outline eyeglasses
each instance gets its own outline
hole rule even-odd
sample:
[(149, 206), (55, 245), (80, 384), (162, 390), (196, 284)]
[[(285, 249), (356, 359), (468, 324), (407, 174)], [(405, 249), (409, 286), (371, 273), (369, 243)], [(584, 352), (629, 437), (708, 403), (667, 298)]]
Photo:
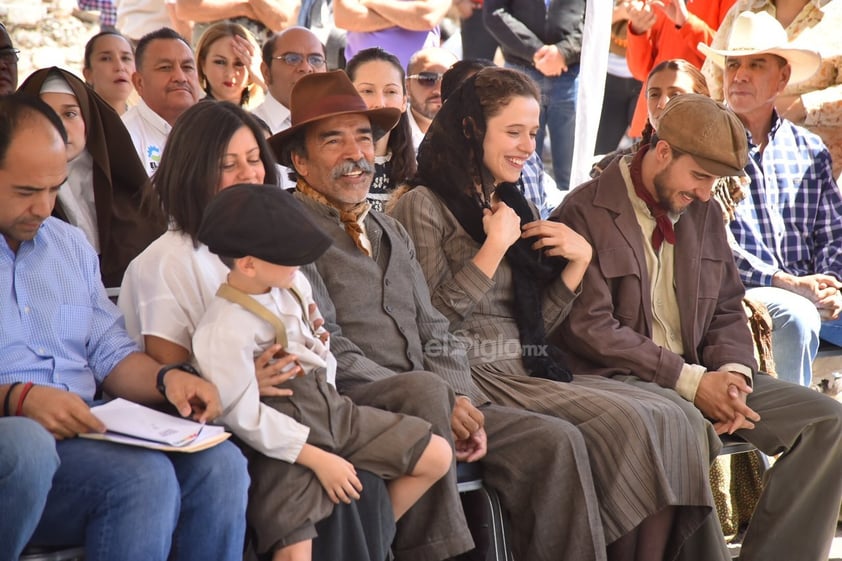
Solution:
[(286, 64), (292, 66), (299, 66), (305, 59), (309, 65), (313, 67), (323, 67), (326, 61), (324, 56), (317, 54), (304, 55), (300, 53), (291, 52), (272, 57), (273, 60), (281, 60)]
[(411, 79), (417, 80), (419, 84), (423, 87), (427, 88), (431, 88), (435, 86), (438, 82), (442, 80), (443, 74), (434, 72), (425, 71), (417, 74), (411, 75), (406, 78)]
[(19, 60), (18, 55), (20, 51), (17, 49), (9, 47), (0, 48), (0, 61), (4, 62), (8, 64), (17, 62)]

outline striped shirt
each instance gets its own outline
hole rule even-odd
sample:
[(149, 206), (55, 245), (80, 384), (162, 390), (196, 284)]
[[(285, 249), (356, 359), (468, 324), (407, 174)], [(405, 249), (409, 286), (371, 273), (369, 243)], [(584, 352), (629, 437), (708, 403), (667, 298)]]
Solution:
[(748, 287), (769, 286), (775, 273), (781, 271), (797, 276), (824, 273), (842, 278), (842, 195), (833, 177), (829, 152), (819, 137), (779, 117), (776, 112), (768, 143), (762, 153), (749, 137), (749, 161), (745, 169), (751, 181), (746, 198), (736, 206), (735, 219), (729, 223), (737, 245), (732, 248), (744, 284)]
[(16, 254), (11, 250), (4, 237), (0, 236), (0, 377), (0, 384), (28, 381), (73, 392), (88, 400), (93, 399), (97, 387), (121, 361), (138, 348), (125, 331), (121, 314), (107, 296), (101, 281), (98, 258), (81, 230), (54, 218), (47, 218), (33, 240), (22, 242)]

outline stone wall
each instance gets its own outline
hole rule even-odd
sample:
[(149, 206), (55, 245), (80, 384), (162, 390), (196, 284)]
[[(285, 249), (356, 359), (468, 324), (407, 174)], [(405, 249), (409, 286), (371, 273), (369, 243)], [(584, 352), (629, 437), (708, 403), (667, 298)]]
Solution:
[(83, 64), (84, 46), (88, 39), (99, 31), (98, 14), (93, 12), (80, 12), (76, 6), (76, 0), (1, 0), (0, 5), (0, 20), (6, 25), (14, 45), (21, 51), (18, 66), (19, 84), (34, 70), (50, 66), (59, 66), (75, 73), (80, 76)]

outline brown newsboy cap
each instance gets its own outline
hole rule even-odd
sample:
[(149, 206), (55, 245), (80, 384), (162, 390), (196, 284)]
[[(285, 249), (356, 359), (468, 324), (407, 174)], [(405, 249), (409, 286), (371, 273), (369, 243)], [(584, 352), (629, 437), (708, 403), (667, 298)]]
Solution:
[(288, 167), (292, 167), (289, 151), (286, 146), (289, 140), (308, 125), (332, 117), (347, 114), (362, 114), (370, 118), (375, 141), (380, 138), (397, 124), (401, 114), (400, 109), (387, 107), (374, 109), (369, 109), (345, 72), (341, 70), (309, 74), (299, 79), (293, 87), (290, 100), (291, 124), (289, 128), (270, 137), (268, 141), (279, 163)]
[(748, 160), (748, 147), (745, 127), (736, 115), (730, 109), (706, 96), (699, 94), (690, 93), (673, 97), (666, 105), (660, 117), (656, 133), (658, 138), (667, 142), (674, 148), (692, 156), (703, 169), (716, 176), (745, 176), (744, 168)]
[(288, 266), (302, 266), (313, 262), (326, 251), (332, 242), (331, 238), (309, 218), (307, 209), (289, 193), (275, 185), (238, 184), (220, 191), (206, 207), (198, 232), (198, 240), (207, 245), (212, 253), (228, 258), (255, 257), (274, 264)]

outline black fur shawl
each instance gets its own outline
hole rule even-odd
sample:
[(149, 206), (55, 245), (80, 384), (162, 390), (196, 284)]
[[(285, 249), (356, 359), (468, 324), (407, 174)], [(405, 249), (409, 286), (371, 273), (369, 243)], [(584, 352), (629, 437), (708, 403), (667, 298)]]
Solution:
[[(567, 261), (561, 258), (549, 257), (531, 248), (532, 240), (520, 239), (506, 251), (506, 258), (512, 269), (514, 297), (514, 318), (519, 330), (523, 364), (530, 375), (562, 382), (571, 382), (572, 375), (564, 363), (560, 351), (548, 342), (544, 327), (542, 304), (544, 291), (547, 285), (558, 278)], [(478, 196), (471, 198), (451, 190), (437, 193), (469, 235), (480, 244), (486, 239), (482, 223), (482, 209), (488, 204), (480, 201)], [(519, 215), (522, 225), (535, 220), (530, 205), (514, 183), (502, 183), (494, 189), (498, 199), (513, 209)]]

